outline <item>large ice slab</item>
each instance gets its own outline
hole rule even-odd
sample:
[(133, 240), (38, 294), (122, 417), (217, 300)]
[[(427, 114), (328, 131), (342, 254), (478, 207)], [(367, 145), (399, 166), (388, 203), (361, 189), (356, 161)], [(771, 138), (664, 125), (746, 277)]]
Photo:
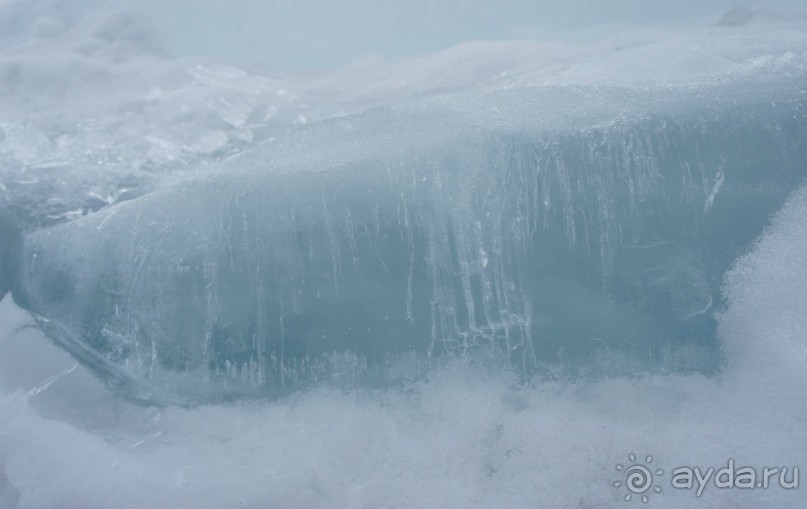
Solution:
[(720, 366), (712, 316), (720, 307), (719, 282), (732, 261), (749, 245), (807, 171), (807, 141), (804, 76), (796, 72), (768, 78), (760, 75), (709, 85), (638, 89), (594, 87), (547, 87), (445, 97), (317, 124), (235, 159), (217, 171), (72, 222), (27, 235), (19, 249), (14, 299), (38, 315), (45, 330), (58, 342), (132, 398), (150, 401), (202, 401), (236, 395), (273, 394), (318, 381), (385, 383), (422, 370), (446, 356), (488, 354), (526, 374), (601, 374), (673, 369), (712, 372)]

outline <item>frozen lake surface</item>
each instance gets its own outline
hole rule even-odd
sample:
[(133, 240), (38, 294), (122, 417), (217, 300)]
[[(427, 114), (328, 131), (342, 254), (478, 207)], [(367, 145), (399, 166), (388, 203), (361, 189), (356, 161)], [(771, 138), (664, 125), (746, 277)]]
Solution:
[[(358, 35), (343, 47), (300, 54), (295, 67), (274, 49), (259, 61), (253, 52), (185, 46), (165, 33), (182, 11), (179, 1), (159, 17), (123, 4), (0, 1), (0, 383), (0, 508), (323, 507), (623, 507), (648, 497), (653, 507), (793, 507), (801, 489), (786, 489), (796, 467), (807, 468), (805, 376), (807, 209), (807, 18), (794, 2), (736, 8), (720, 1), (677, 19), (663, 2), (635, 18), (595, 22), (578, 12), (547, 11), (578, 24), (546, 31), (518, 1), (504, 6), (485, 32), (418, 4), (447, 38), (395, 46), (381, 35)], [(712, 480), (687, 490), (671, 482), (679, 467), (721, 470), (732, 460), (740, 467), (789, 469), (755, 489), (721, 488)], [(629, 485), (626, 468), (647, 465), (651, 484)], [(280, 6), (273, 14), (309, 24), (314, 16)], [(372, 20), (401, 14), (390, 6), (366, 11)], [(338, 23), (316, 37), (349, 38)], [(364, 36), (376, 41), (388, 57), (373, 55)], [(521, 16), (524, 26), (508, 31), (508, 16)], [(490, 15), (480, 5), (466, 19)], [(300, 70), (327, 57), (330, 65)]]

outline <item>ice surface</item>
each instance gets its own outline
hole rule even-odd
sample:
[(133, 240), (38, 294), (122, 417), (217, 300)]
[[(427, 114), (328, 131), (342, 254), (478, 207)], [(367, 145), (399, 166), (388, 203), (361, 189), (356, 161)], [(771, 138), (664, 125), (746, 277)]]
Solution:
[[(124, 9), (111, 14), (102, 1), (0, 0), (0, 294), (16, 280), (18, 300), (40, 315), (15, 306), (8, 295), (0, 304), (0, 508), (227, 507), (625, 507), (624, 492), (612, 486), (629, 453), (651, 454), (666, 473), (679, 465), (724, 466), (729, 458), (753, 466), (805, 465), (804, 338), (806, 192), (797, 188), (804, 171), (805, 20), (775, 11), (788, 0), (708, 14), (729, 2), (698, 2), (699, 24), (687, 27), (604, 27), (549, 38), (527, 26), (514, 31), (544, 40), (471, 41), (403, 61), (372, 56), (329, 72), (281, 73), (249, 65), (169, 55), (149, 21)], [(515, 9), (585, 23), (619, 20), (621, 8), (587, 0), (558, 3), (516, 1), (474, 4), (453, 26), (481, 19), (494, 26)], [(706, 490), (702, 497), (666, 486), (649, 504), (655, 507), (775, 508), (799, 506), (800, 490)], [(246, 51), (287, 58), (288, 36), (330, 44), (328, 26), (285, 25), (284, 31), (260, 34), (273, 51), (251, 43)], [(190, 402), (300, 389), (282, 398), (188, 408), (132, 405), (108, 390), (109, 385), (139, 402)], [(619, 6), (633, 5), (632, 20), (687, 18), (681, 2), (620, 0)], [(311, 336), (264, 372), (243, 359), (277, 345), (271, 327), (282, 331), (284, 349), (291, 333)], [(195, 334), (211, 330), (218, 319), (217, 349), (199, 352)], [(157, 5), (161, 28), (181, 9), (179, 1)], [(409, 16), (451, 2), (427, 0), (403, 7)], [(194, 15), (180, 18), (187, 31), (212, 2), (193, 2)], [(304, 3), (260, 3), (268, 8), (304, 11)], [(620, 330), (653, 332), (631, 345)], [(367, 3), (343, 1), (328, 8), (343, 13)], [(24, 257), (15, 251), (20, 228), (26, 232)], [(174, 38), (193, 45), (193, 34), (176, 29)], [(367, 343), (382, 345), (387, 353), (367, 356)], [(428, 17), (444, 20), (455, 11), (432, 9)], [(379, 25), (370, 28), (394, 41), (397, 33)], [(423, 41), (422, 50), (447, 46), (444, 41)], [(340, 334), (316, 337), (328, 323)], [(234, 26), (218, 16), (211, 28)], [(303, 370), (290, 359), (312, 359)]]
[[(762, 70), (785, 73), (795, 61), (804, 60), (807, 44), (803, 21), (755, 11), (739, 26), (704, 26), (621, 31), (613, 29), (595, 37), (579, 36), (584, 40), (558, 38), (553, 42), (531, 40), (465, 41), (450, 48), (400, 61), (387, 61), (381, 56), (359, 58), (349, 67), (317, 72), (276, 72), (252, 65), (167, 55), (148, 12), (132, 11), (132, 3), (120, 2), (115, 11), (103, 0), (66, 4), (57, 0), (4, 0), (0, 5), (0, 153), (0, 214), (28, 230), (67, 221), (160, 188), (304, 124), (452, 92), (491, 91), (542, 85), (592, 85), (655, 86), (672, 83), (702, 83)], [(179, 7), (162, 5), (150, 15), (164, 15)], [(597, 5), (581, 11), (591, 12), (603, 9)], [(276, 6), (294, 11), (299, 5)], [(515, 8), (535, 10), (535, 4)]]
[[(746, 465), (803, 465), (807, 454), (801, 423), (807, 415), (803, 396), (806, 321), (800, 303), (807, 299), (807, 283), (803, 275), (803, 254), (807, 246), (807, 190), (796, 191), (761, 241), (729, 272), (725, 289), (729, 308), (720, 316), (719, 331), (729, 361), (719, 377), (667, 375), (577, 383), (553, 382), (523, 385), (500, 373), (464, 363), (439, 369), (428, 381), (383, 391), (318, 389), (271, 403), (148, 410), (106, 400), (87, 374), (77, 370), (35, 397), (26, 398), (23, 392), (9, 393), (7, 380), (1, 380), (5, 393), (0, 403), (0, 463), (6, 482), (0, 498), (8, 507), (33, 508), (72, 505), (89, 508), (193, 505), (200, 508), (289, 506), (317, 508), (420, 507), (483, 508), (548, 506), (562, 508), (623, 507), (625, 494), (611, 485), (620, 477), (614, 465), (626, 462), (628, 453), (651, 454), (667, 474), (678, 465), (722, 467), (731, 458)], [(703, 506), (721, 509), (798, 506), (800, 490), (723, 490), (708, 486), (699, 499), (690, 490), (672, 490), (668, 484), (649, 502), (658, 509)], [(32, 326), (34, 322), (7, 299), (0, 304), (2, 330), (0, 373), (10, 373), (9, 365), (58, 357), (59, 351), (47, 352), (50, 343)], [(42, 380), (74, 364), (67, 356), (38, 375)], [(95, 414), (70, 412), (95, 398)], [(33, 372), (22, 386), (25, 391), (39, 385)]]
[(663, 370), (714, 372), (719, 366), (713, 315), (720, 307), (719, 285), (729, 264), (753, 241), (805, 174), (807, 147), (802, 70), (792, 64), (791, 75), (760, 72), (711, 85), (685, 85), (646, 90), (599, 87), (545, 87), (449, 96), (321, 123), (279, 139), (199, 177), (60, 226), (26, 235), (14, 280), (16, 301), (41, 316), (42, 327), (57, 341), (131, 397), (145, 400), (195, 402), (235, 395), (274, 394), (320, 381), (389, 383), (401, 375), (415, 376), (446, 355), (487, 354), (527, 375), (613, 374)]

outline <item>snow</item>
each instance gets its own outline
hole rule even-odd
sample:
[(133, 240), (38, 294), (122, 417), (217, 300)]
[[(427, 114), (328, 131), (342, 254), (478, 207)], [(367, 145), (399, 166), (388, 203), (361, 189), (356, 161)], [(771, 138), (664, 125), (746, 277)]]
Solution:
[[(418, 2), (411, 13), (428, 12), (437, 27), (452, 27), (449, 39), (391, 43), (401, 32), (387, 29), (383, 56), (363, 58), (384, 28), (382, 23), (342, 47), (322, 43), (359, 28), (332, 22), (342, 10), (362, 12), (363, 1), (302, 15), (310, 3), (278, 5), (275, 11), (321, 22), (292, 26), (296, 33), (243, 34), (244, 41), (312, 41), (307, 52), (288, 56), (280, 43), (259, 64), (238, 63), (228, 56), (255, 57), (259, 43), (244, 50), (203, 48), (198, 37), (179, 29), (167, 35), (188, 2), (143, 6), (137, 14), (125, 3), (0, 0), (0, 219), (16, 223), (71, 275), (100, 274), (132, 246), (117, 242), (141, 217), (187, 235), (159, 245), (148, 254), (169, 259), (206, 232), (203, 216), (227, 213), (205, 210), (206, 194), (229, 189), (275, 196), (280, 204), (301, 200), (328, 217), (321, 238), (322, 288), (351, 289), (340, 277), (366, 262), (353, 251), (355, 226), (367, 220), (361, 193), (393, 192), (408, 181), (428, 190), (433, 183), (384, 172), (388, 186), (368, 186), (350, 166), (390, 155), (394, 163), (421, 146), (427, 155), (469, 147), (467, 133), (507, 135), (575, 133), (580, 137), (650, 130), (671, 141), (671, 125), (702, 142), (690, 155), (693, 172), (679, 174), (692, 194), (683, 202), (704, 225), (735, 225), (738, 229), (698, 231), (720, 269), (652, 238), (640, 238), (634, 252), (665, 263), (646, 271), (629, 256), (612, 268), (660, 291), (650, 299), (671, 299), (670, 312), (685, 319), (715, 312), (710, 352), (719, 352), (723, 363), (707, 373), (640, 369), (606, 377), (528, 376), (473, 355), (450, 356), (428, 369), (410, 358), (389, 369), (405, 374), (383, 385), (316, 384), (280, 397), (187, 407), (134, 405), (110, 391), (110, 385), (45, 335), (47, 317), (32, 315), (6, 296), (0, 303), (0, 508), (317, 507), (370, 508), (627, 507), (617, 465), (651, 454), (663, 473), (652, 507), (797, 507), (801, 490), (705, 488), (702, 496), (669, 486), (671, 471), (678, 466), (723, 467), (731, 458), (741, 465), (806, 467), (805, 338), (807, 192), (802, 179), (807, 34), (799, 3), (784, 1), (729, 10), (730, 2), (621, 2), (622, 10), (578, 0), (559, 6), (521, 2), (473, 7), (467, 19), (488, 22), (498, 41), (475, 41), (449, 3)], [(474, 235), (496, 223), (466, 207), (462, 274), (484, 274), (502, 265), (503, 254)], [(406, 291), (409, 271), (403, 270), (395, 305), (403, 324), (419, 319), (420, 294)], [(617, 139), (637, 168), (651, 170), (655, 160), (623, 137)], [(307, 192), (312, 178), (322, 178), (331, 200), (359, 208), (337, 216), (324, 194)], [(574, 33), (546, 33), (533, 15), (555, 23), (574, 18)], [(606, 308), (569, 288), (567, 301), (593, 313)], [(653, 196), (654, 179), (635, 179), (626, 196)], [(564, 201), (553, 193), (534, 202), (563, 218)], [(210, 15), (233, 6), (201, 1), (191, 20)], [(318, 70), (275, 71), (272, 64), (327, 63)], [(615, 246), (629, 223), (615, 220), (616, 229), (600, 245)], [(608, 220), (616, 210), (588, 197), (582, 200)], [(299, 197), (271, 184), (276, 177), (301, 190)], [(372, 16), (401, 13), (383, 1)], [(338, 359), (348, 371), (363, 368), (345, 355)], [(447, 255), (428, 258), (449, 274)], [(586, 232), (570, 223), (575, 238), (583, 245)], [(610, 339), (598, 334), (591, 342), (609, 349)], [(411, 266), (410, 252), (400, 249), (402, 268)], [(692, 350), (690, 361), (703, 362), (704, 350)], [(87, 262), (81, 243), (98, 250)], [(0, 254), (11, 237), (3, 224)], [(173, 267), (192, 274), (193, 260)], [(648, 209), (636, 206), (634, 218), (646, 218)], [(497, 181), (480, 169), (478, 182)], [(479, 142), (469, 159), (491, 146)], [(229, 210), (241, 225), (236, 199)], [(513, 41), (511, 29), (529, 38)], [(608, 256), (594, 252), (604, 268)]]

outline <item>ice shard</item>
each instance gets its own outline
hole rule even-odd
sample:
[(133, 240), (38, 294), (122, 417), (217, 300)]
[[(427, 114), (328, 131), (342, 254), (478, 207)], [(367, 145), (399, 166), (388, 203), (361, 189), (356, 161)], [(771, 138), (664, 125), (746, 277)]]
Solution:
[(34, 313), (52, 338), (130, 397), (147, 402), (174, 401), (193, 403), (231, 397), (273, 395), (318, 381), (384, 383), (455, 355), (488, 355), (526, 375), (601, 374), (665, 370), (715, 372), (721, 363), (713, 316), (722, 308), (719, 288), (724, 272), (764, 229), (770, 216), (807, 175), (807, 96), (803, 74), (767, 78), (763, 74), (704, 84), (645, 88), (537, 87), (495, 93), (448, 96), (315, 124), (232, 160), (205, 175), (24, 237), (6, 270), (16, 301)]

